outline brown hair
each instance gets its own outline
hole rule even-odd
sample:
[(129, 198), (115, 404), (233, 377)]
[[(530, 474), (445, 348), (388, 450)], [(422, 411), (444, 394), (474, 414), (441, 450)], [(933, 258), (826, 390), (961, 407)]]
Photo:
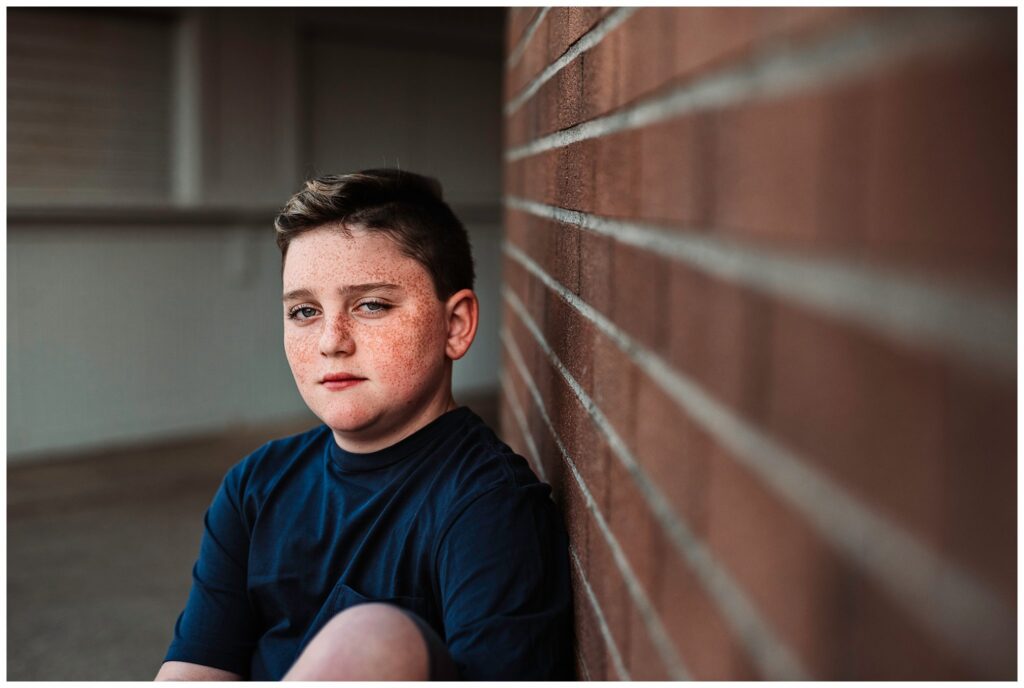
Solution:
[(444, 201), (441, 184), (435, 179), (405, 171), (390, 168), (365, 170), (351, 174), (321, 176), (307, 181), (303, 189), (292, 196), (275, 219), (276, 239), (284, 262), (290, 242), (295, 236), (328, 224), (337, 224), (340, 231), (347, 232), (354, 227), (387, 233), (399, 246), (402, 252), (421, 263), (431, 275), (438, 297), (443, 300), (463, 288), (474, 288), (474, 267), (469, 239), (465, 228)]

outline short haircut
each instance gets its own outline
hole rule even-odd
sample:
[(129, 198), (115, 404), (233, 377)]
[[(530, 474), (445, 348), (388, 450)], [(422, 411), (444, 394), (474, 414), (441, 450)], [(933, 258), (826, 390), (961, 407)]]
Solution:
[(421, 263), (432, 277), (436, 293), (442, 301), (463, 288), (473, 289), (475, 276), (471, 248), (467, 231), (443, 199), (442, 186), (437, 179), (391, 168), (365, 170), (349, 174), (320, 176), (306, 182), (303, 189), (292, 196), (275, 219), (277, 243), (285, 260), (290, 242), (298, 235), (330, 224), (345, 233), (355, 228), (385, 232), (396, 242), (403, 253)]

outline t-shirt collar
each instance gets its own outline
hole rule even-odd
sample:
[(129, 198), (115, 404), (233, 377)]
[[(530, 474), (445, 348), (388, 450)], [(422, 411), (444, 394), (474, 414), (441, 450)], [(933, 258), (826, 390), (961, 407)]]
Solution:
[(394, 464), (408, 457), (423, 448), (435, 439), (449, 434), (471, 411), (467, 406), (460, 406), (445, 413), (391, 446), (376, 451), (364, 453), (351, 452), (340, 447), (328, 428), (328, 446), (331, 459), (343, 472), (362, 472), (380, 469)]

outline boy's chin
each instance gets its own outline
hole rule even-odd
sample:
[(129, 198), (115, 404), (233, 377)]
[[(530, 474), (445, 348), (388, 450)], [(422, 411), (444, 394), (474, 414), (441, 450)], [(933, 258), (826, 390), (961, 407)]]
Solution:
[(363, 407), (362, 409), (326, 409), (321, 413), (317, 414), (326, 425), (336, 432), (343, 433), (357, 433), (370, 427), (379, 419), (379, 414), (374, 414)]

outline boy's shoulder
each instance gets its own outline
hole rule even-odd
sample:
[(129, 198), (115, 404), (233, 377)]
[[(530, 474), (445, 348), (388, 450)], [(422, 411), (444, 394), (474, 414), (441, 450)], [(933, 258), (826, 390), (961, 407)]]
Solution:
[(438, 467), (436, 483), (431, 491), (431, 501), (438, 510), (440, 532), (447, 532), (453, 523), (470, 513), (483, 512), (500, 519), (505, 515), (528, 504), (546, 503), (550, 501), (551, 485), (540, 481), (525, 458), (509, 447), (485, 421), (467, 408), (466, 419), (458, 432), (452, 433), (448, 441), (452, 449), (444, 455), (443, 463)]
[(493, 485), (505, 485), (511, 487), (518, 487), (538, 483), (537, 478), (526, 460), (507, 445), (487, 423), (468, 407), (461, 407), (452, 413), (463, 413), (461, 425), (448, 438), (449, 450), (443, 470), (447, 481), (456, 489), (484, 489)]
[(298, 465), (314, 457), (318, 452), (322, 452), (328, 439), (332, 438), (329, 428), (322, 423), (305, 431), (268, 441), (256, 449), (232, 466), (224, 478), (225, 485), (241, 494), (247, 493), (254, 489), (265, 490), (285, 473), (295, 469)]

